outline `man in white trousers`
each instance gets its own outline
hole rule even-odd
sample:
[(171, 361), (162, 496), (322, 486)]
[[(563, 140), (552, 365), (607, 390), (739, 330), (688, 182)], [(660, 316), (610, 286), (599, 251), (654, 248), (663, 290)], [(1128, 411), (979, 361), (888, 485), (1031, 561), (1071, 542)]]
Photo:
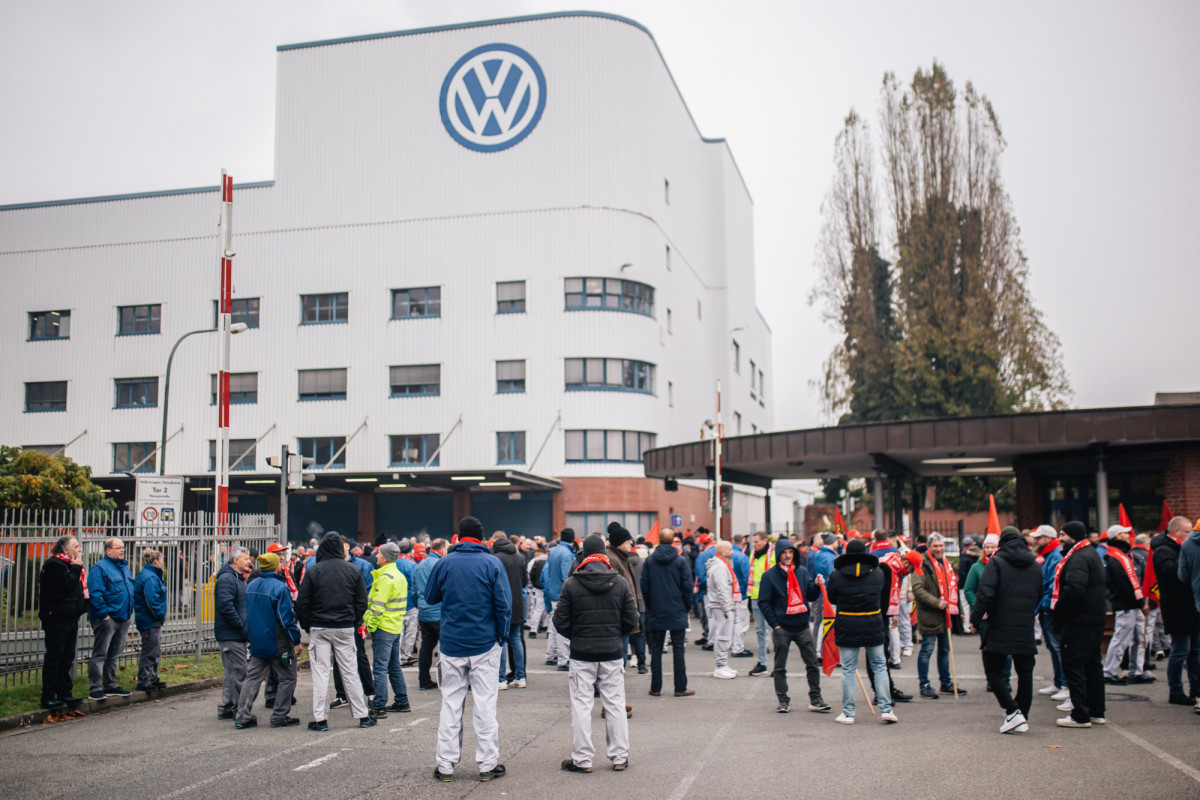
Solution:
[(637, 603), (628, 583), (614, 567), (605, 552), (605, 540), (598, 534), (591, 534), (583, 542), (583, 558), (574, 573), (563, 584), (553, 619), (554, 626), (570, 641), (569, 686), (571, 700), (573, 740), (571, 757), (561, 763), (562, 770), (580, 773), (592, 773), (595, 752), (591, 732), (594, 697), (598, 689), (605, 714), (607, 754), (614, 771), (625, 771), (629, 765), (629, 740), (624, 688), (622, 637), (631, 635), (640, 622)]
[(496, 711), (501, 644), (508, 639), (512, 604), (508, 578), (503, 566), (484, 543), (483, 525), (476, 518), (468, 516), (459, 522), (459, 541), (432, 569), (425, 588), (425, 598), (430, 603), (441, 603), (439, 683), (442, 698), (437, 741), (435, 779), (442, 782), (453, 781), (453, 771), (461, 756), (463, 716), (468, 683), (473, 697), (473, 720), (479, 781), (487, 782), (506, 775), (505, 767), (499, 763), (499, 743)]
[(734, 623), (734, 611), (741, 598), (740, 590), (734, 571), (731, 559), (732, 545), (723, 539), (717, 543), (714, 557), (709, 559), (707, 566), (707, 588), (706, 609), (709, 620), (709, 641), (713, 646), (715, 669), (713, 676), (722, 679), (731, 679), (737, 677), (737, 672), (728, 666)]
[(528, 565), (529, 583), (529, 598), (528, 607), (529, 617), (527, 621), (530, 639), (537, 639), (537, 633), (543, 622), (549, 623), (549, 615), (546, 610), (544, 597), (542, 589), (542, 573), (547, 563), (547, 553), (543, 544), (537, 544), (534, 557)]
[(575, 540), (575, 532), (570, 528), (563, 528), (559, 535), (559, 541), (550, 551), (546, 565), (541, 574), (544, 603), (544, 607), (550, 616), (546, 662), (548, 666), (556, 666), (559, 671), (569, 671), (568, 663), (570, 642), (556, 630), (553, 620), (554, 608), (559, 599), (561, 588), (570, 573), (576, 555)]

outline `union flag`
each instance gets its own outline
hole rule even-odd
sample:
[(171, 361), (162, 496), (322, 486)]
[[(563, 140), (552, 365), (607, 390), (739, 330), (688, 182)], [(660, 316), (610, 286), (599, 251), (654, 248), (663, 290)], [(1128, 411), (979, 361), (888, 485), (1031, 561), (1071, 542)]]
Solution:
[(835, 614), (834, 609), (828, 598), (824, 583), (821, 587), (823, 599), (823, 618), (822, 671), (828, 677), (832, 674), (836, 666), (840, 661), (840, 653), (836, 644), (833, 625)]
[(840, 534), (845, 539), (849, 539), (849, 529), (846, 521), (840, 510), (835, 506), (834, 513), (834, 534)]

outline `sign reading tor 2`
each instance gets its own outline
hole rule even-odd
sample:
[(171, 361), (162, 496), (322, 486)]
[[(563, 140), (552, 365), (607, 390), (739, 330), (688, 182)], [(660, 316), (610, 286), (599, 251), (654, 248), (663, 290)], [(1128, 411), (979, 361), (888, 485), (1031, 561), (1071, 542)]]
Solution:
[(481, 152), (495, 152), (511, 147), (525, 138), (537, 124), (545, 107), (546, 85), (542, 70), (530, 54), (513, 45), (494, 43), (475, 48), (461, 57), (450, 70), (443, 83), (439, 103), (442, 120), (447, 132), (458, 142), (469, 149)]

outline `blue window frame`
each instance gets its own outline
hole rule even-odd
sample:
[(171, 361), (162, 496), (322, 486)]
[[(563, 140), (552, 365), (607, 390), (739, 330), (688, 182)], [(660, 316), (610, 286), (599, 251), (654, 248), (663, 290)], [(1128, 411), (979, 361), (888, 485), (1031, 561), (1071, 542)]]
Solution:
[(113, 473), (133, 472), (138, 473), (153, 473), (157, 466), (156, 442), (125, 442), (127, 443), (113, 443)]
[(564, 438), (565, 442), (565, 461), (570, 462), (610, 462), (641, 463), (643, 453), (655, 446), (656, 434), (645, 432), (621, 430), (566, 430)]
[[(256, 450), (256, 442), (252, 439), (231, 439), (229, 443), (228, 463), (231, 471), (251, 471), (255, 470)], [(216, 440), (209, 440), (209, 462), (208, 471), (216, 472)]]
[[(257, 404), (258, 373), (254, 372), (246, 373), (230, 373), (230, 404)], [(211, 386), (210, 401), (214, 406), (217, 402), (218, 380), (218, 375), (210, 374)]]
[(70, 330), (71, 312), (67, 310), (54, 311), (29, 312), (29, 340), (34, 341), (64, 339), (70, 339)]
[(348, 292), (341, 293), (313, 294), (301, 295), (301, 325), (348, 323)]
[(347, 372), (346, 368), (328, 369), (298, 370), (298, 400), (303, 401), (326, 400), (345, 400), (347, 395)]
[(626, 528), (636, 538), (646, 535), (650, 531), (658, 516), (656, 512), (592, 511), (568, 511), (565, 516), (566, 525), (576, 531), (605, 531), (609, 523), (614, 521)]
[(161, 333), (161, 304), (144, 305), (118, 307), (119, 324), (118, 335), (134, 335), (157, 334)]
[(134, 408), (157, 407), (158, 393), (158, 377), (149, 377), (145, 378), (115, 379), (115, 408)]
[(25, 382), (25, 412), (50, 412), (65, 411), (67, 407), (67, 381), (52, 381), (48, 382)]
[[(440, 442), (440, 433), (423, 434), (393, 435), (389, 437), (391, 459), (390, 466), (424, 466), (428, 460), (438, 449)], [(434, 459), (428, 466), (438, 466), (440, 461), (440, 453), (438, 458)]]
[(426, 364), (424, 365), (403, 365), (390, 367), (390, 397), (440, 396), (440, 364)]
[(512, 360), (510, 361), (496, 361), (497, 377), (497, 393), (525, 393), (525, 360)]
[(654, 317), (654, 288), (648, 285), (630, 280), (592, 277), (565, 278), (565, 310), (600, 310), (636, 313)]
[[(244, 298), (242, 299), (232, 299), (230, 309), (231, 323), (243, 323), (249, 328), (258, 328), (260, 324), (259, 314), (260, 298)], [(218, 326), (219, 308), (219, 301), (213, 300), (213, 309), (214, 327)]]
[(526, 290), (525, 281), (513, 281), (511, 282), (497, 282), (497, 313), (503, 314), (508, 313), (524, 313), (526, 309)]
[(565, 390), (570, 391), (599, 390), (636, 392), (650, 394), (655, 394), (655, 366), (650, 363), (626, 359), (584, 358), (567, 358), (565, 362)]
[(525, 464), (525, 431), (520, 431), (497, 432), (497, 463), (502, 465), (509, 464)]
[(392, 291), (392, 319), (429, 318), (440, 317), (441, 307), (441, 287), (420, 287), (414, 288), (396, 289)]
[(343, 448), (346, 443), (346, 436), (326, 436), (322, 437), (298, 438), (298, 452), (301, 456), (314, 459), (311, 469), (323, 469), (336, 452), (338, 458), (330, 465), (329, 469), (344, 469), (346, 465), (345, 456), (347, 452)]

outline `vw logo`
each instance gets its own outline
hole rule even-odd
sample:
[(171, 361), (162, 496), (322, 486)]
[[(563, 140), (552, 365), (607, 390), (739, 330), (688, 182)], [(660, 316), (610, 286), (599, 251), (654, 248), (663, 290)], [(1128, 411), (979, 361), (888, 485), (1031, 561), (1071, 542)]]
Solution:
[(443, 123), (448, 133), (465, 148), (480, 152), (495, 152), (514, 146), (526, 137), (537, 124), (545, 107), (546, 85), (542, 70), (530, 54), (512, 45), (496, 43), (475, 48), (461, 57), (449, 71), (442, 85), (439, 104)]

